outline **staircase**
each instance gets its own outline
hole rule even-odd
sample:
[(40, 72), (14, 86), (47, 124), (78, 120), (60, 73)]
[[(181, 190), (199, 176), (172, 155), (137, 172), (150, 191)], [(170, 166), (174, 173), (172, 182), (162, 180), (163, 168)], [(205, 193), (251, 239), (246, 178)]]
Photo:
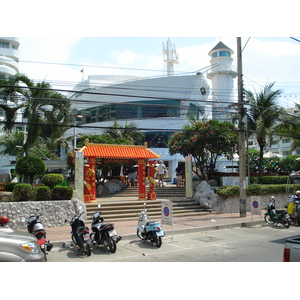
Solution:
[(137, 215), (143, 208), (144, 201), (147, 203), (147, 212), (150, 218), (160, 220), (161, 216), (161, 200), (171, 200), (173, 203), (173, 217), (188, 216), (193, 216), (201, 214), (210, 214), (212, 210), (207, 210), (200, 208), (199, 203), (192, 200), (187, 200), (185, 197), (185, 187), (173, 187), (157, 188), (155, 191), (157, 196), (157, 200), (149, 200), (141, 201), (137, 200), (138, 196), (138, 189), (135, 187), (126, 188), (121, 191), (106, 198), (101, 201), (101, 198), (98, 199), (98, 203), (86, 203), (87, 213), (87, 218), (88, 222), (91, 221), (93, 213), (98, 210), (97, 204), (100, 203), (102, 212), (101, 216), (105, 219), (105, 222), (127, 221), (132, 220), (137, 220)]

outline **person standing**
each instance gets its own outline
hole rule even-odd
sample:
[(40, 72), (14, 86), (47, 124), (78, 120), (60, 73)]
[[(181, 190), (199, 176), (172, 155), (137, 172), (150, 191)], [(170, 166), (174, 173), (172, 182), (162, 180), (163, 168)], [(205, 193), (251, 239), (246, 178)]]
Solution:
[(181, 166), (178, 164), (178, 167), (175, 169), (176, 173), (176, 186), (179, 187), (181, 186), (182, 174), (183, 170)]
[(159, 185), (160, 187), (160, 182), (162, 183), (162, 187), (164, 187), (164, 173), (166, 169), (166, 166), (165, 166), (163, 161), (161, 160), (157, 166), (158, 174), (159, 181)]

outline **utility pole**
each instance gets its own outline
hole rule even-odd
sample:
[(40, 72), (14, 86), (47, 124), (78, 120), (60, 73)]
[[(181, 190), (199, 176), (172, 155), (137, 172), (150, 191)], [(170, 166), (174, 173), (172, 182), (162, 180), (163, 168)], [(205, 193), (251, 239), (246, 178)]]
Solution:
[(242, 61), (241, 38), (237, 36), (237, 50), (238, 72), (238, 101), (239, 119), (238, 117), (239, 122), (238, 126), (239, 134), (239, 174), (240, 196), (240, 217), (246, 217), (246, 164), (245, 141), (245, 125), (243, 121), (244, 113), (243, 87)]

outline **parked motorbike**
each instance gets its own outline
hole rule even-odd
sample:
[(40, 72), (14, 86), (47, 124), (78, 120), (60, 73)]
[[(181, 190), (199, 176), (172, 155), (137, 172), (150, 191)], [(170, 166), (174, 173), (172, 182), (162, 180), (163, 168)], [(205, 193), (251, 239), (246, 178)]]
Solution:
[(90, 240), (89, 229), (85, 224), (83, 220), (80, 219), (81, 215), (85, 212), (84, 211), (78, 214), (77, 214), (71, 219), (70, 223), (71, 229), (72, 227), (71, 236), (73, 243), (79, 247), (79, 251), (81, 251), (88, 256), (92, 255), (91, 254)]
[(275, 198), (271, 196), (271, 200), (267, 207), (264, 219), (267, 224), (273, 224), (278, 225), (276, 224), (281, 223), (284, 227), (289, 228), (291, 224), (290, 216), (287, 212), (287, 210), (276, 210), (275, 205)]
[(98, 206), (99, 210), (93, 214), (93, 220), (91, 225), (92, 233), (90, 234), (91, 242), (94, 245), (100, 246), (104, 246), (109, 249), (110, 253), (115, 253), (117, 249), (117, 245), (116, 244), (121, 240), (121, 236), (118, 236), (114, 228), (114, 224), (110, 223), (104, 224), (104, 219), (105, 218), (101, 217), (101, 213), (100, 209), (101, 205), (99, 204)]
[(287, 211), (290, 216), (291, 222), (292, 220), (293, 225), (297, 225), (300, 226), (300, 199), (296, 198), (296, 199), (288, 204), (288, 206)]
[(146, 203), (144, 203), (144, 210), (140, 211), (142, 212), (136, 215), (138, 215), (138, 219), (137, 236), (142, 240), (147, 241), (145, 240), (149, 240), (157, 247), (161, 247), (162, 243), (162, 239), (165, 235), (163, 231), (159, 222), (155, 221), (151, 221), (149, 220), (149, 216), (147, 214)]
[[(46, 257), (53, 247), (53, 244), (48, 240), (47, 242), (46, 237), (46, 232), (43, 224), (39, 221), (39, 217), (43, 215), (41, 214), (32, 214), (29, 218), (27, 222), (27, 230), (30, 234), (34, 235), (37, 239), (42, 252), (45, 254), (45, 258), (47, 261), (47, 257)], [(22, 218), (22, 222), (24, 222), (27, 220), (24, 218)], [(36, 208), (37, 213), (41, 209), (37, 208)]]

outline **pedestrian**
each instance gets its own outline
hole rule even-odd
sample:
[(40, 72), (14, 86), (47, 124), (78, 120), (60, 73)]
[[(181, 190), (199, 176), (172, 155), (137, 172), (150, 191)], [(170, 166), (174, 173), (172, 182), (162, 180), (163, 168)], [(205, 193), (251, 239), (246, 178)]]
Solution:
[(166, 166), (165, 166), (163, 161), (161, 160), (160, 160), (158, 165), (156, 166), (158, 171), (159, 184), (160, 187), (160, 182), (162, 183), (162, 187), (164, 187), (164, 175), (166, 168)]
[(178, 167), (175, 169), (176, 173), (176, 186), (179, 187), (181, 186), (182, 174), (183, 170), (181, 166), (178, 164)]

